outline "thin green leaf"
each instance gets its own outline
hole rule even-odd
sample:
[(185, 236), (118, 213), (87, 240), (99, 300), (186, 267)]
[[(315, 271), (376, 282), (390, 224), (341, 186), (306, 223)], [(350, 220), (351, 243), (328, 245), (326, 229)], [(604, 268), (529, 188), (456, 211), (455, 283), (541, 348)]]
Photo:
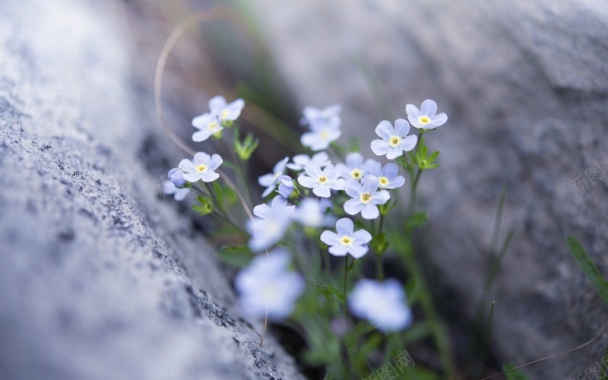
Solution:
[(567, 236), (567, 243), (571, 253), (583, 271), (593, 284), (605, 303), (608, 305), (608, 283), (604, 277), (603, 277), (599, 268), (593, 261), (581, 244), (572, 236)]
[(509, 380), (528, 380), (528, 377), (519, 370), (515, 369), (517, 367), (511, 363), (508, 363), (503, 366), (503, 371), (507, 371), (509, 372), (505, 372), (506, 379)]

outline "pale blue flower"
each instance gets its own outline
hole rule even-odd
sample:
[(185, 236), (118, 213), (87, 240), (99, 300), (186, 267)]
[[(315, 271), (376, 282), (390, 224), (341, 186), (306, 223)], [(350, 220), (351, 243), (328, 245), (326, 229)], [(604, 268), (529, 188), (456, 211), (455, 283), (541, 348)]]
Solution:
[(238, 99), (228, 104), (223, 96), (216, 96), (209, 101), (209, 106), (211, 113), (215, 114), (220, 122), (233, 121), (239, 117), (241, 112), (245, 105), (244, 99)]
[(305, 290), (305, 283), (301, 275), (289, 270), (290, 260), (289, 253), (283, 249), (275, 249), (267, 255), (262, 255), (254, 258), (250, 264), (235, 276), (235, 287), (240, 297), (240, 304), (245, 314), (255, 318), (268, 318), (276, 320), (288, 317), (293, 311), (297, 300)]
[(427, 99), (422, 103), (420, 111), (415, 105), (409, 104), (406, 105), (406, 110), (408, 117), (408, 119), (412, 126), (417, 128), (426, 130), (429, 129), (434, 129), (444, 124), (448, 118), (445, 113), (436, 114), (437, 108), (437, 103), (433, 100)]
[(259, 218), (251, 219), (247, 222), (247, 227), (248, 231), (251, 235), (249, 242), (249, 246), (252, 251), (258, 252), (267, 248), (277, 243), (281, 240), (291, 224), (293, 217), (293, 213), (295, 206), (291, 206), (287, 204), (287, 200), (279, 196), (280, 197), (274, 197), (270, 205), (264, 204), (254, 207), (253, 212)]
[(174, 185), (175, 184), (170, 181), (164, 181), (163, 184), (163, 192), (168, 195), (173, 195), (174, 199), (177, 201), (182, 201), (187, 195), (190, 191), (190, 188), (179, 188)]
[(378, 180), (375, 176), (368, 175), (363, 179), (362, 184), (355, 180), (348, 181), (345, 188), (346, 193), (353, 198), (345, 202), (344, 207), (345, 212), (351, 215), (355, 215), (360, 212), (362, 217), (365, 219), (376, 219), (379, 215), (379, 211), (377, 205), (385, 204), (390, 198), (388, 191), (384, 190), (378, 191)]
[(200, 180), (204, 182), (211, 182), (219, 178), (219, 174), (214, 171), (223, 163), (222, 157), (217, 154), (213, 154), (213, 156), (209, 156), (207, 153), (199, 152), (194, 155), (193, 160), (183, 159), (179, 164), (179, 169), (183, 171), (183, 178), (189, 182), (194, 183)]
[(298, 181), (302, 186), (313, 189), (313, 193), (319, 197), (328, 198), (331, 194), (331, 190), (344, 190), (345, 181), (339, 177), (341, 176), (331, 163), (321, 170), (320, 166), (313, 161), (311, 161), (304, 167), (304, 172), (298, 177)]
[(340, 173), (342, 177), (347, 180), (351, 179), (360, 180), (368, 173), (370, 168), (376, 161), (372, 159), (368, 159), (364, 161), (363, 157), (360, 153), (354, 152), (348, 154), (345, 158), (345, 164), (341, 163), (337, 164), (336, 168)]
[(304, 110), (304, 116), (303, 123), (309, 125), (311, 131), (304, 133), (301, 137), (301, 144), (308, 147), (312, 150), (317, 151), (327, 149), (332, 141), (338, 139), (341, 134), (340, 127), (341, 120), (339, 115), (341, 108), (338, 104), (321, 110), (313, 107), (306, 107)]
[(337, 140), (340, 137), (341, 133), (340, 129), (336, 128), (331, 128), (323, 126), (319, 126), (317, 127), (311, 127), (311, 132), (305, 132), (301, 137), (301, 141), (302, 145), (310, 148), (311, 150), (316, 151), (327, 149), (333, 141)]
[(375, 176), (378, 180), (379, 187), (383, 189), (394, 189), (403, 186), (405, 182), (405, 178), (399, 174), (399, 169), (397, 165), (393, 163), (387, 163), (383, 168), (380, 163), (376, 162), (370, 167), (369, 174)]
[(183, 171), (177, 168), (172, 168), (168, 173), (168, 179), (177, 187), (183, 187), (185, 183), (185, 181), (184, 176), (183, 178), (184, 172)]
[(337, 233), (329, 230), (324, 231), (320, 237), (321, 241), (329, 246), (329, 253), (335, 256), (344, 256), (348, 253), (357, 260), (367, 253), (369, 249), (367, 244), (371, 241), (372, 237), (368, 231), (362, 229), (360, 230), (354, 231), (354, 224), (352, 220), (348, 218), (341, 218), (336, 223), (336, 229)]
[(224, 128), (217, 117), (217, 115), (213, 113), (206, 113), (196, 117), (192, 121), (192, 125), (199, 130), (192, 135), (193, 141), (197, 142), (201, 142), (207, 140), (211, 136), (222, 131)]
[(280, 196), (286, 199), (290, 197), (294, 189), (294, 183), (292, 178), (286, 175), (283, 175), (278, 178), (278, 182), (279, 184), (277, 192), (278, 192)]
[(410, 151), (415, 147), (418, 138), (414, 135), (408, 135), (410, 128), (409, 123), (404, 119), (397, 119), (394, 128), (389, 121), (385, 120), (379, 123), (375, 130), (376, 134), (382, 138), (380, 139), (373, 140), (371, 144), (371, 148), (374, 153), (379, 156), (386, 155), (387, 158), (392, 160), (402, 155), (404, 151)]
[(289, 205), (286, 199), (282, 197), (277, 197), (275, 196), (270, 203), (270, 205), (266, 204), (262, 204), (258, 205), (253, 208), (253, 214), (258, 217), (262, 219), (267, 219), (273, 217), (273, 215), (284, 215), (290, 216), (295, 209), (295, 205)]
[(277, 163), (273, 168), (273, 172), (263, 175), (258, 178), (258, 182), (261, 186), (266, 187), (261, 197), (265, 197), (271, 193), (275, 189), (279, 177), (284, 174), (284, 173), (289, 157), (285, 157), (285, 158)]
[(334, 218), (325, 214), (325, 210), (329, 207), (325, 203), (326, 199), (321, 200), (312, 198), (304, 198), (299, 204), (294, 213), (294, 219), (301, 224), (307, 227), (318, 228), (324, 226), (332, 225)]
[(305, 107), (303, 111), (304, 117), (302, 120), (302, 124), (306, 124), (311, 126), (311, 129), (316, 126), (318, 127), (323, 126), (332, 129), (336, 129), (340, 127), (341, 120), (340, 119), (341, 106), (336, 104), (336, 105), (329, 106), (323, 109), (320, 109), (310, 106)]
[(320, 152), (313, 155), (312, 158), (310, 156), (303, 154), (297, 155), (293, 157), (293, 163), (288, 163), (287, 167), (295, 171), (302, 171), (308, 162), (312, 161), (318, 164), (322, 168), (326, 166), (331, 163), (328, 154), (325, 152)]
[(398, 281), (391, 279), (381, 282), (364, 279), (357, 282), (352, 292), (348, 298), (348, 304), (351, 311), (355, 316), (369, 321), (380, 330), (386, 333), (402, 330), (411, 324), (413, 319), (412, 313), (406, 302), (405, 294), (401, 285)]

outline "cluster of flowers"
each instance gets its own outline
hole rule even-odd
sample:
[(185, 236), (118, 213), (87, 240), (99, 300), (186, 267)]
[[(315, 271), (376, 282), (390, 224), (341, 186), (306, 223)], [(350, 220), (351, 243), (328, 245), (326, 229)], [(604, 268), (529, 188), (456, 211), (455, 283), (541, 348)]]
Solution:
[[(355, 152), (347, 154), (344, 161), (334, 164), (325, 150), (341, 135), (340, 106), (336, 105), (322, 109), (305, 107), (302, 123), (311, 129), (301, 136), (301, 144), (317, 153), (311, 156), (301, 154), (292, 158), (286, 157), (275, 165), (272, 172), (261, 176), (257, 181), (265, 189), (261, 196), (265, 198), (276, 193), (270, 202), (253, 207), (254, 218), (249, 220), (246, 227), (251, 236), (248, 245), (252, 253), (267, 252), (254, 259), (236, 278), (236, 288), (239, 293), (243, 310), (254, 317), (285, 318), (291, 314), (298, 299), (305, 290), (305, 282), (301, 275), (291, 269), (290, 253), (283, 248), (273, 248), (281, 243), (294, 223), (309, 229), (324, 229), (320, 235), (320, 241), (327, 245), (329, 254), (336, 256), (350, 256), (360, 260), (369, 250), (372, 235), (364, 229), (355, 230), (355, 223), (348, 217), (336, 218), (333, 214), (333, 207), (340, 204), (346, 214), (354, 217), (359, 214), (366, 220), (374, 220), (389, 211), (390, 191), (405, 185), (405, 179), (399, 172), (399, 166), (393, 162), (382, 164)], [(407, 305), (403, 288), (396, 280), (379, 281), (359, 279), (348, 297), (349, 309), (354, 316), (368, 320), (384, 332), (401, 330), (411, 323), (412, 315)], [(385, 156), (389, 160), (394, 160), (415, 148), (419, 137), (410, 134), (410, 125), (423, 130), (437, 128), (448, 120), (444, 113), (436, 114), (437, 106), (433, 100), (425, 100), (420, 109), (409, 103), (406, 108), (408, 120), (399, 119), (393, 124), (386, 120), (379, 123), (375, 130), (379, 138), (371, 142), (371, 149), (378, 156)], [(165, 193), (174, 195), (175, 200), (183, 200), (191, 187), (200, 181), (211, 182), (220, 177), (216, 171), (223, 161), (220, 156), (199, 152), (194, 155), (193, 160), (182, 160), (177, 168), (171, 169), (164, 185)], [(231, 126), (241, 113), (245, 103), (239, 99), (227, 105), (224, 98), (217, 96), (209, 102), (210, 112), (194, 118), (192, 125), (199, 130), (192, 135), (194, 141), (204, 141), (211, 136), (220, 137), (223, 129)]]

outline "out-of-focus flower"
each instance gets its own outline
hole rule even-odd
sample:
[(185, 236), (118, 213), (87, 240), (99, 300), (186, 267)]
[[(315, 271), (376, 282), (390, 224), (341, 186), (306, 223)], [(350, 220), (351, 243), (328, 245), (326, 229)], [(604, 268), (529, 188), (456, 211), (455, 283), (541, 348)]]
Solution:
[(172, 168), (168, 173), (168, 177), (169, 181), (173, 183), (176, 187), (183, 187), (185, 183), (184, 175), (183, 171), (177, 168)]
[(288, 317), (292, 312), (298, 299), (305, 289), (305, 283), (301, 275), (288, 269), (290, 262), (289, 253), (282, 249), (276, 249), (268, 254), (256, 257), (247, 267), (237, 274), (235, 281), (235, 286), (240, 298), (241, 307), (246, 314), (255, 318), (263, 318), (267, 315), (271, 319), (282, 319)]
[(244, 99), (237, 99), (232, 102), (228, 104), (223, 96), (215, 96), (210, 100), (209, 105), (210, 111), (217, 116), (218, 120), (223, 124), (226, 124), (226, 122), (233, 122), (240, 116), (241, 112), (245, 105)]
[(271, 193), (275, 189), (279, 177), (284, 174), (284, 173), (289, 157), (285, 157), (285, 158), (278, 162), (273, 168), (273, 172), (263, 175), (258, 178), (258, 182), (261, 186), (266, 187), (261, 197), (265, 197)]
[(299, 204), (294, 213), (294, 219), (304, 226), (316, 228), (329, 225), (333, 222), (334, 218), (325, 214), (326, 206), (322, 204), (324, 200), (320, 200), (311, 198), (304, 198)]
[(190, 188), (179, 188), (174, 185), (175, 184), (170, 181), (164, 181), (163, 184), (163, 192), (168, 195), (173, 195), (174, 199), (177, 201), (182, 201), (187, 195), (190, 191)]
[(252, 235), (248, 245), (253, 252), (258, 252), (275, 244), (281, 240), (292, 222), (294, 206), (288, 205), (286, 199), (279, 196), (274, 198), (269, 206), (264, 204), (254, 207), (253, 212), (258, 218), (247, 221), (247, 226), (248, 232)]
[(405, 295), (402, 286), (398, 281), (391, 279), (381, 282), (366, 279), (358, 281), (348, 299), (348, 304), (351, 311), (357, 317), (368, 320), (380, 330), (386, 333), (401, 330), (411, 324), (413, 318), (411, 310), (407, 305)]
[(326, 166), (331, 163), (328, 156), (327, 152), (319, 152), (312, 156), (312, 159), (309, 155), (302, 154), (294, 156), (292, 160), (294, 163), (288, 163), (287, 167), (295, 171), (302, 171), (308, 162), (312, 161), (318, 164), (322, 168)]
[(311, 131), (304, 133), (301, 137), (301, 144), (308, 147), (312, 150), (317, 151), (327, 149), (331, 142), (335, 141), (341, 135), (340, 126), (340, 119), (339, 115), (341, 108), (338, 104), (321, 110), (313, 107), (306, 107), (304, 110), (304, 116), (303, 123), (309, 125)]
[(220, 122), (215, 114), (211, 113), (206, 113), (196, 117), (192, 121), (192, 125), (199, 130), (195, 132), (192, 136), (193, 141), (197, 142), (201, 142), (207, 140), (211, 136), (220, 133), (224, 128)]

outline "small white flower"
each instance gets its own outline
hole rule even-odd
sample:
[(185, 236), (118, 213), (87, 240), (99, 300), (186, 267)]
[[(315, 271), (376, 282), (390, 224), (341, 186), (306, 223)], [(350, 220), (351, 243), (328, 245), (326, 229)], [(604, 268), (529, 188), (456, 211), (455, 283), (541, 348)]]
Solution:
[(328, 154), (325, 152), (319, 152), (312, 156), (312, 159), (310, 156), (303, 154), (297, 155), (293, 157), (293, 163), (287, 164), (287, 167), (295, 171), (302, 171), (308, 162), (312, 161), (318, 164), (321, 168), (326, 166), (331, 163)]
[(305, 283), (301, 275), (288, 269), (290, 258), (288, 252), (282, 249), (275, 249), (267, 255), (258, 256), (244, 269), (235, 276), (235, 288), (239, 294), (241, 307), (246, 314), (254, 318), (263, 318), (267, 315), (272, 320), (287, 318), (292, 312), (298, 299), (305, 289)]
[(341, 108), (338, 104), (321, 110), (313, 107), (306, 107), (304, 110), (304, 116), (303, 123), (310, 126), (311, 131), (303, 134), (301, 140), (302, 145), (309, 147), (312, 151), (318, 151), (328, 148), (331, 142), (335, 141), (341, 135), (340, 126), (341, 121), (339, 115)]
[(183, 171), (177, 168), (172, 168), (168, 173), (168, 177), (169, 181), (173, 183), (176, 187), (183, 187), (185, 182), (185, 180), (183, 176), (184, 175)]
[(229, 104), (228, 105), (224, 97), (220, 96), (216, 96), (209, 101), (209, 107), (212, 113), (216, 115), (220, 122), (228, 121), (228, 122), (236, 120), (240, 115), (241, 112), (245, 105), (244, 99), (237, 99)]
[(336, 169), (341, 173), (342, 178), (347, 179), (354, 179), (359, 181), (368, 173), (370, 168), (375, 162), (373, 159), (368, 159), (364, 161), (363, 157), (360, 153), (354, 152), (348, 154), (345, 158), (345, 164), (340, 163), (336, 165)]
[(339, 173), (335, 170), (334, 166), (330, 164), (323, 169), (321, 169), (319, 165), (312, 161), (304, 167), (305, 172), (298, 177), (298, 181), (302, 186), (313, 189), (313, 193), (319, 197), (328, 198), (331, 194), (331, 190), (343, 190), (345, 185), (345, 181), (339, 177)]
[(354, 224), (352, 220), (348, 218), (341, 218), (336, 223), (336, 229), (337, 233), (329, 230), (324, 231), (320, 237), (321, 241), (329, 246), (329, 253), (335, 256), (344, 256), (348, 253), (356, 259), (360, 258), (368, 252), (368, 248), (367, 244), (371, 241), (372, 237), (368, 231), (362, 230), (354, 231)]
[(206, 113), (196, 117), (192, 121), (192, 125), (199, 130), (192, 135), (193, 141), (197, 142), (201, 142), (206, 140), (214, 134), (221, 132), (224, 128), (217, 117), (217, 115), (213, 113)]
[(444, 112), (436, 115), (437, 107), (437, 103), (431, 99), (427, 99), (422, 103), (420, 111), (415, 105), (409, 104), (406, 105), (406, 110), (408, 117), (408, 119), (412, 126), (421, 129), (434, 129), (444, 124), (448, 118)]
[(370, 175), (365, 177), (361, 184), (355, 180), (348, 181), (345, 189), (346, 193), (353, 198), (345, 202), (344, 207), (345, 212), (351, 215), (355, 215), (360, 212), (362, 217), (365, 219), (376, 219), (379, 215), (379, 211), (377, 206), (386, 203), (390, 198), (388, 191), (384, 190), (377, 191), (379, 180), (375, 177)]
[(369, 174), (375, 176), (378, 180), (379, 187), (383, 189), (394, 189), (403, 186), (405, 182), (405, 178), (399, 174), (399, 169), (397, 165), (393, 163), (387, 163), (384, 167), (379, 163), (375, 162), (370, 169)]
[(265, 197), (271, 193), (275, 188), (278, 180), (281, 175), (283, 175), (288, 161), (290, 157), (286, 157), (277, 163), (273, 168), (273, 172), (263, 175), (258, 178), (258, 182), (261, 186), (266, 187), (265, 191), (263, 192), (262, 197)]
[(292, 178), (286, 175), (282, 175), (277, 180), (279, 185), (278, 188), (277, 192), (278, 192), (280, 196), (286, 199), (290, 197), (294, 189), (294, 183)]
[(221, 157), (217, 154), (213, 154), (213, 156), (209, 156), (207, 153), (199, 152), (194, 155), (193, 161), (184, 158), (179, 164), (179, 169), (184, 172), (183, 178), (189, 182), (194, 183), (201, 179), (204, 182), (211, 182), (219, 178), (219, 174), (214, 171), (220, 166), (223, 161)]
[(287, 205), (287, 200), (279, 196), (280, 197), (274, 197), (270, 205), (264, 204), (256, 206), (253, 211), (258, 218), (247, 221), (247, 228), (251, 235), (249, 246), (252, 251), (257, 252), (267, 248), (281, 240), (292, 222), (294, 206)]
[(190, 191), (190, 188), (179, 188), (174, 185), (175, 184), (170, 181), (164, 181), (163, 184), (163, 192), (168, 195), (173, 195), (175, 200), (178, 201), (182, 201), (187, 195)]
[(301, 137), (301, 141), (302, 145), (310, 148), (311, 150), (316, 151), (327, 149), (331, 143), (339, 138), (342, 132), (337, 128), (331, 128), (324, 126), (314, 127), (313, 125), (311, 132), (304, 133)]
[(301, 224), (307, 227), (311, 227), (316, 228), (329, 225), (333, 222), (334, 218), (325, 214), (327, 206), (322, 203), (327, 200), (321, 200), (310, 198), (304, 198), (299, 204), (294, 213), (294, 219)]
[(376, 134), (382, 138), (380, 139), (373, 140), (371, 144), (371, 148), (374, 153), (379, 156), (385, 155), (389, 159), (394, 159), (402, 155), (404, 151), (411, 151), (415, 146), (417, 142), (417, 136), (413, 135), (408, 136), (410, 125), (405, 119), (397, 119), (394, 128), (389, 121), (385, 120), (379, 123), (375, 130)]
[(273, 217), (273, 215), (291, 215), (295, 208), (296, 207), (292, 205), (288, 205), (287, 200), (282, 197), (275, 197), (271, 200), (270, 206), (267, 204), (262, 204), (258, 205), (253, 208), (253, 214), (258, 217), (262, 219), (267, 219)]
[(348, 298), (348, 304), (351, 311), (357, 317), (368, 320), (380, 330), (386, 333), (401, 330), (411, 324), (413, 317), (411, 310), (407, 305), (405, 295), (402, 287), (400, 283), (392, 278), (383, 283), (371, 280), (359, 280)]
[(301, 123), (310, 125), (311, 127), (316, 126), (322, 126), (327, 127), (331, 129), (336, 129), (340, 127), (341, 120), (339, 115), (341, 111), (341, 105), (333, 105), (327, 107), (323, 109), (319, 109), (314, 107), (309, 106), (305, 107), (303, 111), (304, 117)]

